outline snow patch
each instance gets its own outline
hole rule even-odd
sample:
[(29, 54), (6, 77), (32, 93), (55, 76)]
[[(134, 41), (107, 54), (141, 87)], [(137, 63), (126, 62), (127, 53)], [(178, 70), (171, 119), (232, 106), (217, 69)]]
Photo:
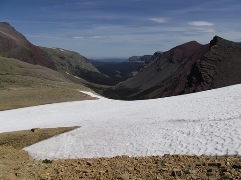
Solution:
[(80, 128), (74, 130), (24, 148), (32, 157), (37, 159), (80, 158), (105, 157), (111, 157), (119, 155), (138, 156), (145, 156), (171, 154), (178, 154), (199, 155), (203, 154), (212, 155), (241, 155), (241, 84), (198, 93), (157, 99), (133, 101), (122, 101), (107, 99), (89, 92), (82, 91), (82, 92), (100, 99), (96, 100), (90, 100), (52, 104), (5, 111), (0, 111), (0, 132), (14, 131), (28, 129), (35, 127), (45, 128), (50, 127), (73, 126), (80, 126)]
[(78, 79), (83, 80), (82, 78), (75, 76), (67, 72), (65, 72), (65, 73), (74, 77)]

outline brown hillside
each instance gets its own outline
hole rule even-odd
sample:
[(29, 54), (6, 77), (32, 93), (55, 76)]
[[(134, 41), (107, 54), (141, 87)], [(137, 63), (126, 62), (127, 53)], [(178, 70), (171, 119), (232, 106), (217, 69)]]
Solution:
[[(181, 93), (186, 84), (185, 78), (190, 71), (194, 63), (208, 51), (208, 45), (202, 45), (194, 41), (193, 41), (177, 46), (166, 52), (156, 52), (143, 66), (140, 71), (137, 75), (119, 84), (112, 90), (108, 89), (105, 93), (110, 96), (115, 98), (126, 99), (138, 99), (153, 98), (174, 95)], [(113, 94), (118, 94), (118, 97)]]

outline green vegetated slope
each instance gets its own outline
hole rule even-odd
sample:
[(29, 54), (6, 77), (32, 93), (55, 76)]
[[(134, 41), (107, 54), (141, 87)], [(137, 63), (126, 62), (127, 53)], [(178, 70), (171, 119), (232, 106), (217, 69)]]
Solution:
[(82, 71), (89, 71), (98, 73), (99, 72), (98, 69), (89, 62), (88, 59), (76, 52), (63, 49), (59, 48), (55, 48), (39, 47), (40, 49), (44, 51), (44, 52), (51, 61), (53, 61), (58, 71), (61, 71), (73, 74), (76, 72), (77, 68), (82, 69)]
[(0, 57), (0, 110), (3, 110), (17, 108), (30, 106), (43, 104), (60, 102), (69, 101), (92, 99), (92, 98), (86, 95), (79, 92), (81, 90), (90, 90), (84, 86), (80, 84), (76, 84), (65, 78), (63, 75), (56, 71), (38, 65), (34, 65), (23, 62), (12, 58)]
[(115, 81), (110, 77), (100, 72), (88, 59), (76, 52), (63, 49), (59, 48), (52, 48), (40, 47), (45, 53), (48, 58), (53, 62), (57, 68), (57, 72), (58, 71), (63, 74), (70, 74), (79, 78), (83, 80), (81, 81), (88, 85), (91, 84), (95, 84), (95, 86), (102, 85), (111, 85), (115, 84)]

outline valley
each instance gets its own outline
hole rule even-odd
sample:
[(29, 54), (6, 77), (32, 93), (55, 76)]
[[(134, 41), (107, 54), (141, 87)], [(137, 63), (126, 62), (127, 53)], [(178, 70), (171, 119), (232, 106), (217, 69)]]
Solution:
[(241, 43), (230, 41), (215, 35), (207, 44), (201, 44), (195, 41), (191, 41), (174, 47), (167, 51), (157, 51), (150, 55), (133, 56), (128, 59), (113, 59), (91, 60), (76, 52), (59, 47), (44, 47), (35, 45), (8, 23), (2, 22), (0, 26), (0, 173), (0, 179), (6, 180), (25, 179), (116, 179), (124, 180), (133, 179), (137, 180), (146, 179), (240, 179), (240, 155), (241, 85)]

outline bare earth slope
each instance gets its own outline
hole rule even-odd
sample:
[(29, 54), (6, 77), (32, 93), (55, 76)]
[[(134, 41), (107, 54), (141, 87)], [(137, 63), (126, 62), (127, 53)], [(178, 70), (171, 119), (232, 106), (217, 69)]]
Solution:
[(203, 46), (195, 42), (190, 42), (185, 44), (184, 44), (177, 47), (169, 51), (164, 53), (160, 53), (158, 57), (155, 59), (151, 60), (152, 62), (148, 64), (148, 66), (143, 69), (141, 73), (137, 74), (135, 77), (124, 82), (122, 85), (125, 86), (133, 88), (139, 87), (142, 89), (147, 89), (151, 87), (164, 80), (170, 76), (183, 64), (188, 60), (191, 55), (195, 54), (196, 51), (202, 47)]
[[(181, 76), (185, 76), (190, 71), (193, 64), (203, 55), (208, 51), (208, 45), (202, 45), (194, 41), (192, 41), (176, 47), (166, 52), (157, 52), (147, 61), (143, 67), (136, 76), (127, 80), (122, 83), (118, 84), (114, 89), (113, 94), (117, 93), (121, 98), (132, 99), (140, 99), (160, 97), (167, 93), (169, 93), (164, 96), (175, 95), (181, 92), (180, 87), (179, 87), (183, 80)], [(167, 91), (168, 89), (172, 89), (172, 91), (176, 91), (174, 95), (174, 92)], [(108, 96), (108, 89), (106, 93)], [(173, 85), (175, 87), (173, 90)]]

